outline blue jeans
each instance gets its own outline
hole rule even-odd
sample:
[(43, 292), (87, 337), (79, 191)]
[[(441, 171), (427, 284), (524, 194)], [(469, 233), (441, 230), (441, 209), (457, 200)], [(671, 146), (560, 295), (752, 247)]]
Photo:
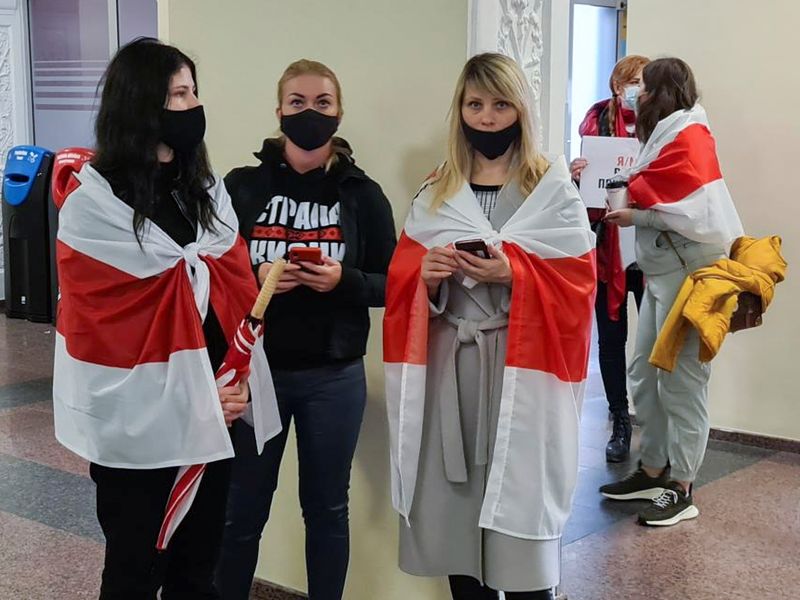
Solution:
[(341, 600), (349, 559), (349, 535), (348, 494), (351, 465), (362, 420), (366, 399), (366, 384), (363, 360), (344, 364), (296, 371), (275, 371), (273, 376), (283, 428), (282, 432), (268, 442), (260, 456), (256, 453), (252, 429), (244, 422), (237, 422), (233, 433), (236, 453), (233, 463), (221, 557), (217, 567), (216, 582), (223, 600), (247, 600), (257, 562), (261, 533), (268, 519), (272, 499), (277, 486), (279, 469), (287, 438), (290, 421), (294, 418), (297, 441), (299, 469), (299, 497), (306, 529), (306, 562), (310, 600)]

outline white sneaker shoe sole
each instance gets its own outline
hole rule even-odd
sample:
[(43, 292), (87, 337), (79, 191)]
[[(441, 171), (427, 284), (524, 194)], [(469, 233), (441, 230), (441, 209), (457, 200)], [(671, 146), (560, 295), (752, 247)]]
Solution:
[(656, 487), (625, 494), (612, 494), (601, 492), (601, 495), (609, 499), (621, 501), (638, 500), (653, 500), (660, 496), (664, 491), (664, 487)]
[(670, 519), (655, 521), (645, 521), (644, 524), (651, 526), (661, 526), (663, 527), (675, 525), (681, 521), (693, 519), (699, 516), (699, 511), (696, 506), (691, 505)]

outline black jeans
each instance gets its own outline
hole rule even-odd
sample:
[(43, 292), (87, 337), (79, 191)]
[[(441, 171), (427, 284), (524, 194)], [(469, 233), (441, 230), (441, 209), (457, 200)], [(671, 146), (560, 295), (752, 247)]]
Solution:
[(608, 314), (607, 283), (598, 282), (595, 310), (598, 332), (599, 364), (610, 412), (617, 414), (628, 412), (628, 402), (626, 382), (626, 344), (628, 332), (627, 305), (628, 294), (633, 292), (637, 307), (641, 305), (644, 288), (642, 271), (630, 267), (626, 272), (626, 293), (620, 308), (618, 321), (611, 320)]
[[(478, 580), (472, 577), (460, 575), (452, 575), (448, 577), (453, 600), (498, 600), (499, 596), (498, 591), (481, 584)], [(541, 591), (519, 592), (505, 592), (505, 596), (506, 600), (550, 600), (553, 598), (551, 590), (539, 590)]]
[(287, 438), (290, 422), (294, 417), (299, 463), (299, 494), (306, 531), (306, 562), (310, 600), (341, 600), (349, 559), (349, 532), (348, 495), (351, 465), (362, 420), (366, 399), (366, 386), (363, 360), (346, 364), (298, 371), (275, 371), (273, 376), (283, 428), (280, 434), (268, 442), (261, 456), (256, 454), (251, 431), (245, 423), (238, 423), (234, 433), (237, 455), (234, 460), (222, 551), (216, 581), (224, 600), (247, 600), (257, 562), (261, 533), (268, 519), (272, 498), (277, 486), (279, 469)]
[(155, 548), (168, 498), (178, 472), (178, 467), (147, 470), (119, 469), (90, 464), (90, 474), (97, 487), (97, 515), (106, 540), (105, 559), (100, 596), (100, 600), (155, 600), (158, 589), (162, 587), (161, 600), (215, 600), (221, 598), (214, 587), (213, 576), (221, 543), (230, 473), (231, 460), (221, 460), (208, 465), (190, 510), (174, 534), (166, 551), (160, 554)]

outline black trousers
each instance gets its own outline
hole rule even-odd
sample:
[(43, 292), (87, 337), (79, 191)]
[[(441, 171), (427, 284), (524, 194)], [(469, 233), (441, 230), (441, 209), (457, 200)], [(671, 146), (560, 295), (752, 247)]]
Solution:
[[(453, 600), (498, 600), (499, 596), (498, 591), (481, 584), (478, 580), (472, 577), (460, 575), (450, 575), (449, 582)], [(541, 591), (521, 592), (505, 592), (505, 596), (506, 600), (550, 600), (553, 598), (551, 590), (539, 590)]]
[(619, 313), (619, 320), (615, 321), (611, 320), (608, 314), (607, 283), (598, 282), (595, 310), (598, 333), (599, 357), (599, 365), (610, 412), (617, 414), (628, 412), (626, 361), (626, 344), (628, 332), (627, 305), (628, 294), (633, 292), (638, 310), (641, 304), (644, 288), (642, 271), (629, 267), (626, 273), (626, 292)]
[(162, 600), (202, 600), (219, 598), (212, 581), (221, 543), (230, 473), (231, 460), (223, 460), (208, 464), (196, 496), (189, 512), (174, 534), (166, 551), (158, 552), (155, 546), (167, 502), (178, 468), (143, 470), (110, 468), (91, 463), (90, 474), (97, 487), (97, 515), (106, 540), (105, 559), (99, 600), (155, 600), (160, 587)]

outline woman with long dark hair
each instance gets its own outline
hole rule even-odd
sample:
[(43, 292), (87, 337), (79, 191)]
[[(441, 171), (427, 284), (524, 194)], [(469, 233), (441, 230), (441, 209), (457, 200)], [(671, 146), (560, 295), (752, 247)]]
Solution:
[(698, 103), (698, 93), (693, 73), (686, 63), (674, 57), (652, 61), (643, 71), (643, 86), (637, 98), (637, 136), (644, 145), (629, 176), (628, 189), (630, 207), (608, 213), (606, 221), (623, 227), (636, 226), (636, 258), (647, 280), (639, 320), (635, 350), (628, 372), (641, 435), (639, 468), (621, 481), (600, 487), (600, 493), (612, 500), (652, 499), (652, 505), (638, 514), (640, 524), (666, 527), (699, 516), (693, 501), (692, 484), (703, 461), (709, 430), (707, 400), (710, 365), (700, 361), (698, 332), (690, 330), (672, 372), (658, 369), (649, 362), (654, 343), (687, 275), (728, 255), (732, 242), (743, 234), (742, 226), (720, 170), (715, 141), (710, 132), (705, 110)]
[[(225, 188), (211, 171), (204, 143), (205, 117), (197, 96), (195, 63), (179, 50), (152, 39), (139, 39), (120, 49), (107, 68), (96, 126), (96, 156), (76, 176), (60, 213), (57, 254), (61, 289), (54, 380), (55, 425), (58, 441), (90, 462), (90, 473), (97, 490), (97, 514), (107, 542), (100, 599), (154, 599), (161, 588), (161, 598), (218, 599), (212, 577), (221, 539), (233, 447), (227, 427), (244, 414), (256, 427), (259, 446), (277, 430), (273, 395), (264, 354), (253, 354), (250, 382), (218, 390), (213, 377), (239, 321), (253, 303), (256, 292), (244, 244)], [(164, 514), (181, 466), (207, 464), (202, 480), (175, 492), (189, 496), (180, 515)], [(164, 523), (173, 523), (168, 544), (162, 542)]]

